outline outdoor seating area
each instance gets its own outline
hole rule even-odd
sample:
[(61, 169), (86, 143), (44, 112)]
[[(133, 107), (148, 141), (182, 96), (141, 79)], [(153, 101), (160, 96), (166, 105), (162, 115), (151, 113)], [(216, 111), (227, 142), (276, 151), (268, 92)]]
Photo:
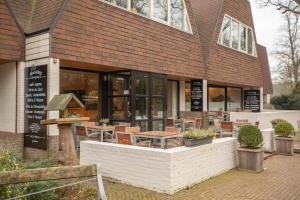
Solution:
[(245, 125), (254, 125), (258, 127), (260, 123), (259, 121), (251, 122), (247, 119), (237, 119), (234, 121), (230, 121), (230, 112), (207, 112), (202, 114), (202, 117), (176, 119), (172, 118), (167, 118), (167, 125), (163, 131), (141, 131), (140, 127), (136, 126), (132, 127), (126, 123), (122, 123), (115, 125), (110, 125), (106, 124), (98, 125), (97, 122), (86, 122), (75, 125), (74, 129), (77, 141), (76, 144), (78, 150), (80, 147), (80, 141), (89, 140), (127, 145), (132, 145), (144, 147), (166, 149), (184, 146), (183, 134), (187, 131), (197, 129), (213, 129), (213, 140), (226, 137), (237, 137), (237, 134), (240, 128)]

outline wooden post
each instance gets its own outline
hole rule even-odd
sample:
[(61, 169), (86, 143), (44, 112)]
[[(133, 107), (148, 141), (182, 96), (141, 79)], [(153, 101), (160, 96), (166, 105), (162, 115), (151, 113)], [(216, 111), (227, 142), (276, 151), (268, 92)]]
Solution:
[(75, 146), (72, 131), (72, 124), (59, 124), (58, 126), (61, 137), (63, 139), (62, 144), (63, 154), (65, 165), (77, 165), (78, 163), (78, 161)]

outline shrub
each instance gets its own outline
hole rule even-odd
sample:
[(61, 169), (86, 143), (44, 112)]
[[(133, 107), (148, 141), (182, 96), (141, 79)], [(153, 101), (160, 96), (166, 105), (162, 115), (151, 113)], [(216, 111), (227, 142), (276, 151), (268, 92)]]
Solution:
[(274, 129), (278, 123), (283, 122), (288, 122), (286, 120), (282, 119), (275, 119), (271, 120), (271, 122)]
[(293, 126), (290, 123), (286, 122), (280, 122), (276, 125), (275, 130), (275, 134), (282, 137), (288, 137), (293, 136), (295, 135), (295, 131)]
[(238, 136), (238, 142), (239, 142), (241, 146), (243, 146), (247, 148), (256, 148), (262, 145), (263, 139), (261, 131), (255, 126), (251, 125), (245, 125), (240, 128)]
[(214, 133), (214, 130), (212, 129), (193, 129), (189, 130), (185, 132), (184, 131), (183, 138), (188, 139), (200, 139), (208, 137), (212, 137)]

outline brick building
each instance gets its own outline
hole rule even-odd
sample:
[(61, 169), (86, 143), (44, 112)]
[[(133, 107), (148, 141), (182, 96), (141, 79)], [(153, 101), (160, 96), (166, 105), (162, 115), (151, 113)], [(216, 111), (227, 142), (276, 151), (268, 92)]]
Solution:
[[(60, 113), (53, 111), (46, 113), (42, 109), (54, 95), (65, 93), (73, 93), (84, 103), (85, 108), (71, 110), (73, 115), (88, 116), (94, 121), (106, 116), (112, 123), (125, 122), (140, 126), (144, 130), (164, 129), (168, 117), (178, 118), (183, 113), (190, 113), (196, 111), (243, 111), (246, 107), (243, 100), (247, 92), (258, 94), (257, 111), (263, 111), (263, 94), (269, 100), (268, 94), (272, 94), (272, 87), (266, 49), (257, 44), (249, 0), (88, 0), (84, 1), (70, 0), (8, 0), (0, 0), (0, 88), (1, 94), (0, 149), (13, 140), (20, 153), (27, 157), (34, 158), (47, 157), (57, 151), (58, 131), (56, 126), (46, 127), (46, 133), (47, 147), (39, 150), (35, 148), (23, 147), (24, 133), (41, 131), (44, 127), (39, 127), (34, 119), (48, 118), (58, 118)], [(25, 135), (25, 141), (32, 140)]]

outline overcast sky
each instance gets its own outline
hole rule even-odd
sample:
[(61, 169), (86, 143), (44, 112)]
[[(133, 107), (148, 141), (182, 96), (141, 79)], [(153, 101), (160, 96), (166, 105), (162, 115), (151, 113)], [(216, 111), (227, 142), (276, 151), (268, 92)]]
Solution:
[(277, 11), (275, 7), (263, 7), (259, 5), (258, 6), (257, 0), (250, 0), (251, 4), (255, 27), (258, 43), (262, 44), (262, 45), (267, 47), (271, 69), (273, 71), (276, 66), (276, 60), (271, 56), (271, 52), (273, 51), (276, 40), (280, 35), (280, 28), (284, 22), (283, 19), (283, 14), (282, 14), (278, 11)]

